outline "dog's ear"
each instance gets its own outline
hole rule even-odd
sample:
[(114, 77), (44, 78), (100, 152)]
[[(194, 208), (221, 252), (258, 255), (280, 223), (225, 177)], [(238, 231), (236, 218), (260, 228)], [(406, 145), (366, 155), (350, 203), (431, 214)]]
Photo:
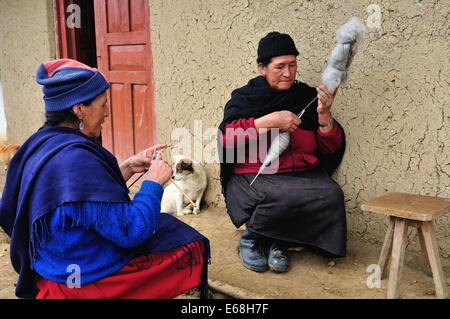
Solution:
[(192, 173), (193, 173), (193, 168), (192, 163), (193, 165), (192, 161), (185, 159), (184, 159), (179, 163), (180, 167), (180, 170), (183, 171), (188, 171)]

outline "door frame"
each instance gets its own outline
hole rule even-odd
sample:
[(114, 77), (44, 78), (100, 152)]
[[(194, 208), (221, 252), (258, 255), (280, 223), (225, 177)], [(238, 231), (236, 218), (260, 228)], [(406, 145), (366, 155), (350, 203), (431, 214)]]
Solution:
[(56, 40), (57, 58), (69, 58), (76, 59), (76, 42), (75, 29), (70, 29), (66, 27), (66, 13), (65, 11), (67, 6), (74, 3), (73, 0), (54, 0), (54, 14), (55, 26)]

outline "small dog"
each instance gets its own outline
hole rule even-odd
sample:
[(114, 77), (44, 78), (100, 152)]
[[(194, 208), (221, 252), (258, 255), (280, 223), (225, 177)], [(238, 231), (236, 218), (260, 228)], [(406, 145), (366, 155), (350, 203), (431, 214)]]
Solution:
[(12, 158), (16, 153), (20, 147), (20, 145), (16, 144), (0, 144), (0, 161), (4, 163), (4, 170), (7, 171), (10, 162)]
[(200, 213), (200, 206), (203, 195), (207, 186), (207, 178), (205, 170), (200, 164), (180, 155), (174, 156), (173, 174), (172, 179), (186, 194), (197, 205), (193, 209), (189, 202), (181, 192), (177, 188), (174, 184), (170, 183), (165, 189), (163, 195), (161, 206), (161, 212), (173, 213), (177, 216)]

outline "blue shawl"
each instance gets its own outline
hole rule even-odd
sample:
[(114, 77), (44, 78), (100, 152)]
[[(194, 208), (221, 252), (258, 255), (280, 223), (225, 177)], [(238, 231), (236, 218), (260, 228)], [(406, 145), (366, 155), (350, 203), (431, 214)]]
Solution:
[[(70, 128), (50, 127), (39, 130), (23, 144), (10, 163), (0, 204), (0, 225), (11, 239), (11, 262), (19, 277), (16, 287), (16, 296), (23, 298), (34, 298), (37, 293), (34, 285), (35, 275), (32, 269), (32, 261), (35, 256), (35, 243), (38, 231), (37, 226), (45, 228), (45, 222), (36, 223), (45, 219), (46, 215), (64, 203), (75, 202), (106, 202), (129, 203), (128, 190), (115, 157), (105, 149), (78, 131)], [(167, 214), (162, 214), (158, 222), (159, 229), (152, 237), (145, 250), (140, 247), (138, 251), (144, 253), (165, 251), (201, 239), (207, 241), (201, 234)], [(173, 229), (168, 237), (166, 229)]]

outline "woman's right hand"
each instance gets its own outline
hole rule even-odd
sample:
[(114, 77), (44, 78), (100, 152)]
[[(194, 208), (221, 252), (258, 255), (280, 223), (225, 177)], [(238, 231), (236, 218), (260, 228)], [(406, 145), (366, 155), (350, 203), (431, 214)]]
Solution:
[(291, 133), (299, 126), (301, 122), (299, 118), (293, 113), (289, 111), (284, 110), (280, 111), (273, 112), (255, 120), (255, 126), (258, 130), (261, 128), (279, 128), (283, 132), (287, 132)]
[(145, 180), (148, 180), (156, 182), (162, 185), (163, 185), (172, 177), (173, 171), (172, 169), (167, 162), (158, 157), (158, 158), (152, 161), (149, 169), (145, 177)]
[(274, 114), (275, 127), (279, 128), (282, 132), (289, 131), (287, 132), (292, 133), (300, 124), (301, 123), (299, 118), (293, 113), (285, 110), (272, 113), (273, 114)]

